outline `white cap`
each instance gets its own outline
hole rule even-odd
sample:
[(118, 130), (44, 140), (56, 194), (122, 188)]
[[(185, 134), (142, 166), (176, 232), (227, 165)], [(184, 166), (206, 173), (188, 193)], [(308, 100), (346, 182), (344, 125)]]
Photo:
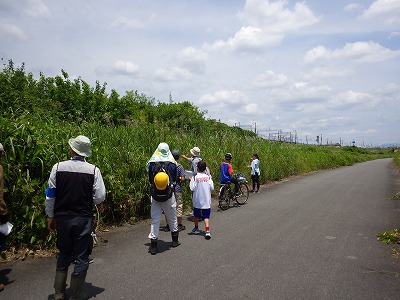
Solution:
[(167, 157), (168, 155), (169, 149), (169, 145), (167, 143), (163, 142), (159, 144), (157, 149), (159, 150), (157, 151), (160, 151), (162, 156)]

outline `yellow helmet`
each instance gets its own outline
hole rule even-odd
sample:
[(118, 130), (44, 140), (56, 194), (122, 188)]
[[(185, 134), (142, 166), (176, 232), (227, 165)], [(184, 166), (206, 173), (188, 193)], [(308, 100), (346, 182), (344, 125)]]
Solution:
[(167, 174), (164, 172), (160, 172), (155, 175), (154, 180), (155, 185), (158, 190), (165, 190), (169, 182), (169, 178)]

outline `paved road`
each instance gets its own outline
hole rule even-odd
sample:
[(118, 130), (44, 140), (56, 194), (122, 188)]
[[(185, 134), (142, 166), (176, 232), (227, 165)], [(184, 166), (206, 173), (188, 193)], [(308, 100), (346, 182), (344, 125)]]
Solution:
[[(400, 261), (391, 257), (391, 245), (385, 245), (377, 240), (375, 234), (400, 226), (400, 202), (390, 199), (400, 188), (397, 178), (391, 168), (391, 159), (383, 159), (332, 170), (318, 172), (263, 188), (262, 193), (251, 195), (248, 204), (222, 212), (214, 209), (211, 218), (212, 239), (208, 241), (200, 236), (188, 235), (189, 230), (183, 231), (180, 237), (182, 246), (170, 249), (170, 233), (160, 232), (161, 253), (151, 256), (148, 252), (149, 242), (147, 238), (150, 225), (144, 223), (116, 229), (101, 236), (109, 241), (94, 249), (94, 262), (90, 268), (85, 287), (95, 299), (350, 299), (400, 299)], [(0, 299), (47, 299), (52, 292), (55, 258), (26, 260), (0, 265), (1, 275), (10, 281), (5, 290), (0, 293)], [(193, 225), (189, 220), (184, 220), (188, 230)]]

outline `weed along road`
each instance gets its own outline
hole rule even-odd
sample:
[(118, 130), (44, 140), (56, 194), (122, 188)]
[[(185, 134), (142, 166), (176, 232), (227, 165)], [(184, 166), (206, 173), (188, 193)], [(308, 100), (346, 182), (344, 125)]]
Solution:
[[(391, 248), (397, 245), (386, 245), (377, 240), (376, 234), (400, 226), (400, 202), (391, 199), (399, 188), (398, 178), (391, 166), (392, 159), (383, 159), (330, 170), (317, 172), (263, 188), (260, 194), (251, 194), (247, 204), (223, 211), (213, 208), (210, 221), (212, 238), (208, 241), (202, 236), (189, 235), (193, 223), (188, 219), (183, 220), (187, 229), (180, 233), (181, 246), (170, 249), (171, 237), (169, 232), (159, 232), (159, 254), (153, 255), (148, 254), (150, 225), (146, 222), (101, 233), (101, 238), (107, 241), (94, 249), (93, 258), (84, 288), (95, 299), (353, 299), (400, 299), (400, 261), (391, 256)], [(1, 277), (8, 280), (5, 290), (0, 293), (0, 299), (48, 299), (53, 292), (53, 283), (55, 268), (55, 258), (40, 258), (1, 264)], [(205, 225), (200, 222), (200, 230)]]

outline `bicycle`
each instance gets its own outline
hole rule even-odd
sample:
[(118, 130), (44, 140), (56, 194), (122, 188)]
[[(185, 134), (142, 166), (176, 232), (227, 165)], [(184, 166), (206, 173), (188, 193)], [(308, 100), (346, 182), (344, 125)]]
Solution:
[(235, 176), (239, 183), (239, 190), (237, 196), (235, 192), (231, 182), (221, 184), (219, 191), (218, 200), (218, 205), (221, 210), (227, 210), (230, 206), (231, 201), (236, 201), (237, 205), (242, 205), (246, 203), (249, 197), (249, 188), (247, 184), (247, 180), (242, 173), (237, 173)]

